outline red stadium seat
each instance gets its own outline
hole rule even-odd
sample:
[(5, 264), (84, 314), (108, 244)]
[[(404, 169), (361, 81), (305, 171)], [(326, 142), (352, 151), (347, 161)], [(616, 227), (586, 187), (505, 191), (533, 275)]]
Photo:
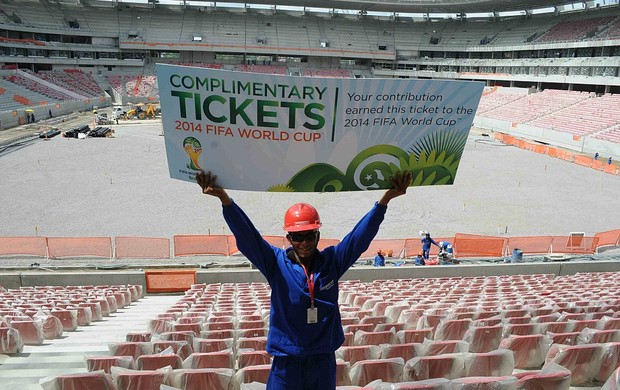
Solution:
[(102, 370), (110, 375), (111, 371), (111, 367), (114, 366), (130, 369), (132, 369), (134, 364), (134, 358), (131, 356), (86, 356), (86, 360), (87, 370), (91, 372)]
[(193, 353), (183, 361), (183, 368), (230, 368), (234, 368), (233, 357), (233, 353), (230, 351), (209, 352), (203, 353), (197, 352)]
[(416, 357), (406, 362), (403, 373), (403, 380), (407, 381), (410, 380), (416, 381), (437, 378), (455, 379), (464, 376), (465, 372), (465, 363), (463, 354), (447, 354), (445, 355), (422, 357)]
[(204, 368), (202, 369), (182, 369), (174, 370), (170, 373), (169, 382), (171, 386), (186, 390), (229, 390), (233, 376), (233, 369), (211, 368)]
[(546, 390), (550, 389), (559, 390), (569, 390), (571, 381), (571, 371), (564, 367), (553, 363), (544, 366), (543, 370), (535, 371), (525, 371), (514, 375), (518, 378), (517, 388), (521, 390)]
[(505, 349), (512, 351), (514, 354), (514, 367), (519, 369), (534, 368), (540, 368), (543, 364), (551, 343), (550, 339), (546, 336), (540, 335), (526, 335), (522, 336), (516, 335), (512, 335), (507, 338), (502, 340), (499, 347)]
[(182, 361), (178, 354), (171, 353), (167, 353), (163, 352), (165, 353), (146, 355), (142, 355), (137, 358), (135, 363), (138, 370), (154, 370), (169, 366), (173, 369), (179, 369), (182, 365)]
[(355, 386), (364, 386), (375, 380), (380, 380), (391, 383), (400, 381), (402, 377), (404, 362), (403, 358), (391, 358), (389, 359), (384, 359), (362, 360), (355, 363), (351, 366), (349, 373), (351, 380), (351, 384)]

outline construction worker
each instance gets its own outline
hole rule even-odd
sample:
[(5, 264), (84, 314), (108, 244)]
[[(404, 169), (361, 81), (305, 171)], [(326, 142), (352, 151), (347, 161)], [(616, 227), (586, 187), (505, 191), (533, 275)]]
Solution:
[(420, 251), (416, 257), (415, 260), (415, 265), (425, 265), (425, 261), (423, 257), (423, 253)]
[(453, 248), (450, 242), (446, 241), (440, 241), (439, 244), (439, 251), (438, 256), (439, 264), (443, 265), (450, 264), (454, 264), (452, 263), (453, 255)]
[(338, 280), (369, 246), (383, 220), (389, 201), (404, 194), (411, 182), (411, 173), (398, 173), (391, 177), (392, 188), (388, 189), (374, 206), (338, 244), (319, 251), (317, 247), (320, 237), (321, 220), (316, 209), (307, 203), (296, 203), (285, 212), (284, 225), (287, 239), (291, 246), (285, 250), (271, 245), (263, 239), (248, 217), (217, 183), (215, 175), (201, 171), (197, 176), (197, 181), (205, 194), (219, 198), (222, 205), (224, 218), (236, 239), (237, 247), (266, 278), (271, 287), (270, 324), (266, 350), (274, 357), (266, 389), (304, 389), (311, 390), (336, 389), (336, 370), (335, 351), (345, 342), (338, 305)]
[(422, 252), (424, 260), (428, 260), (429, 258), (431, 244), (434, 244), (435, 246), (439, 246), (438, 243), (433, 240), (429, 232), (423, 230), (421, 231), (420, 231), (422, 246)]
[(374, 259), (374, 266), (377, 267), (381, 267), (385, 266), (385, 258), (381, 250), (379, 250), (378, 249), (377, 254)]

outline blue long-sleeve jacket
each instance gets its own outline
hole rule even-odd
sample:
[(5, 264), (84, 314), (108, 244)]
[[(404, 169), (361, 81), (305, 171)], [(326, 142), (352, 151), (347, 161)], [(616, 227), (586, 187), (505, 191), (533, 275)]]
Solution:
[(234, 203), (223, 207), (223, 215), (236, 240), (237, 247), (260, 271), (266, 278), (272, 289), (271, 298), (270, 325), (266, 350), (273, 356), (294, 356), (303, 357), (317, 354), (332, 353), (342, 345), (344, 337), (338, 305), (338, 280), (369, 246), (375, 236), (384, 217), (387, 207), (377, 203), (337, 245), (329, 247), (316, 254), (312, 268), (315, 280), (315, 306), (318, 310), (318, 323), (307, 324), (307, 310), (310, 306), (310, 298), (305, 274), (302, 266), (287, 257), (287, 250), (274, 247), (264, 240), (245, 213)]
[(437, 246), (439, 246), (440, 245), (431, 238), (433, 237), (429, 237), (427, 238), (426, 236), (421, 238), (422, 245), (422, 249), (426, 251), (430, 250), (431, 244), (433, 244)]

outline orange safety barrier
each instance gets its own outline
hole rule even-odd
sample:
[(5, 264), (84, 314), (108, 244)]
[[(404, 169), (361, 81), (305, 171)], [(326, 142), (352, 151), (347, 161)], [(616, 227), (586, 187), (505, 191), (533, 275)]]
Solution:
[(572, 236), (554, 236), (551, 245), (551, 253), (562, 253), (585, 254), (592, 254), (595, 252), (598, 242), (598, 237)]
[(263, 236), (264, 239), (273, 246), (279, 248), (284, 248), (286, 244), (288, 246), (288, 242), (284, 236)]
[(146, 286), (147, 292), (151, 293), (155, 292), (159, 293), (168, 292), (182, 292), (190, 289), (192, 284), (196, 284), (196, 270), (176, 270), (145, 270)]
[(457, 257), (461, 258), (474, 257), (501, 257), (505, 246), (506, 238), (478, 235), (473, 235), (456, 233), (453, 246)]
[(13, 255), (38, 256), (43, 257), (47, 257), (47, 245), (45, 237), (0, 237), (0, 256)]
[(154, 258), (163, 259), (170, 258), (170, 240), (167, 238), (132, 237), (116, 237), (114, 241), (115, 245), (115, 258)]
[[(405, 238), (404, 249), (406, 258), (411, 258), (417, 256), (418, 253), (422, 251), (422, 247), (421, 238)], [(454, 241), (455, 241), (454, 237), (442, 237), (438, 238), (432, 237), (438, 243), (442, 241), (446, 241), (451, 243), (455, 248)], [(436, 246), (432, 245), (429, 254), (432, 255), (437, 255), (440, 249)]]
[(518, 249), (522, 250), (524, 254), (544, 254), (549, 252), (551, 247), (553, 236), (523, 236), (521, 237), (508, 237), (506, 244), (506, 249), (505, 254), (510, 255), (514, 249)]
[(592, 160), (592, 163), (591, 168), (598, 170), (603, 170), (604, 164), (605, 163), (601, 160)]
[(617, 230), (612, 230), (598, 233), (593, 237), (598, 238), (598, 247), (605, 246), (620, 246), (620, 229), (615, 229)]
[(551, 157), (557, 157), (558, 149), (557, 149), (553, 147), (549, 147), (548, 149), (548, 153), (547, 154)]
[(321, 251), (328, 247), (337, 245), (341, 241), (337, 239), (321, 238), (320, 238), (317, 248)]
[(611, 164), (607, 164), (605, 165), (604, 166), (604, 172), (609, 173), (615, 175), (617, 171), (617, 167), (615, 165)]
[(592, 166), (593, 159), (591, 157), (579, 155), (575, 155), (574, 158), (574, 163), (575, 163), (582, 166), (588, 167), (588, 168)]
[(563, 158), (564, 160), (569, 162), (573, 162), (574, 160), (575, 155), (574, 154), (570, 152), (566, 152), (564, 158)]
[[(209, 255), (229, 255), (237, 251), (236, 244), (231, 247), (229, 237), (233, 236), (221, 235), (173, 235), (174, 245), (174, 256)], [(233, 238), (233, 245), (234, 243), (234, 236)]]
[(533, 151), (536, 153), (541, 154), (548, 154), (549, 147), (546, 145), (534, 145)]
[(503, 142), (506, 144), (511, 145), (516, 145), (517, 141), (515, 137), (509, 135), (505, 135), (503, 138)]
[(559, 149), (557, 149), (556, 157), (559, 159), (565, 159), (566, 155), (566, 151)]
[(388, 257), (399, 257), (405, 246), (405, 239), (377, 239), (372, 241), (369, 247), (359, 258), (374, 258), (379, 250), (387, 254)]
[(410, 258), (416, 256), (422, 250), (422, 246), (420, 238), (406, 238), (404, 244), (405, 256)]
[(112, 258), (113, 252), (111, 237), (48, 237), (47, 242), (49, 258), (55, 259), (69, 257), (80, 257), (84, 256), (91, 257), (103, 257)]

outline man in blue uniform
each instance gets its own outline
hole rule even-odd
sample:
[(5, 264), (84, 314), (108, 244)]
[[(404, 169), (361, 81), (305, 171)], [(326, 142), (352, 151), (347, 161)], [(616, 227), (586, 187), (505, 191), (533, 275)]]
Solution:
[(317, 247), (320, 237), (319, 229), (321, 224), (318, 212), (309, 204), (299, 203), (292, 206), (286, 211), (284, 228), (291, 246), (286, 250), (272, 246), (263, 238), (243, 211), (216, 182), (217, 177), (209, 172), (201, 172), (196, 176), (203, 193), (219, 198), (223, 207), (223, 215), (236, 240), (237, 247), (263, 274), (271, 286), (271, 300), (270, 325), (266, 350), (274, 357), (266, 389), (299, 390), (327, 390), (336, 388), (336, 370), (335, 351), (345, 342), (338, 305), (338, 280), (368, 247), (378, 231), (390, 200), (404, 194), (411, 182), (411, 172), (395, 174), (391, 179), (392, 186), (339, 244), (318, 251)]
[(424, 260), (428, 260), (429, 258), (431, 244), (433, 244), (437, 246), (439, 246), (437, 242), (434, 241), (431, 237), (430, 233), (426, 231), (420, 231), (422, 247), (422, 252)]
[(378, 249), (377, 254), (374, 259), (374, 266), (377, 267), (381, 267), (385, 266), (385, 258), (380, 249), (379, 251)]

